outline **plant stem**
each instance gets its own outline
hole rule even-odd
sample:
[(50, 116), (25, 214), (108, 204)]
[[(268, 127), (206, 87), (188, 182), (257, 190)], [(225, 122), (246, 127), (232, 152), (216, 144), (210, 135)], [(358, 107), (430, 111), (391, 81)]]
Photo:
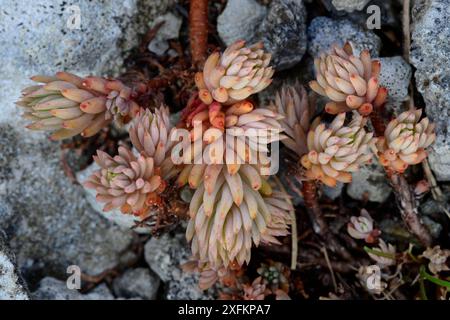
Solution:
[(410, 232), (415, 235), (424, 246), (429, 247), (432, 243), (432, 238), (428, 229), (420, 220), (418, 210), (417, 202), (415, 198), (414, 193), (403, 175), (394, 173), (390, 175), (390, 183), (395, 195), (398, 208), (400, 209), (401, 217), (406, 224)]
[(189, 31), (189, 37), (192, 59), (193, 64), (198, 68), (200, 68), (204, 62), (206, 58), (206, 54), (208, 34), (208, 0), (190, 0), (189, 23), (190, 26)]
[[(292, 250), (291, 255), (291, 270), (295, 270), (297, 266), (298, 246), (298, 241), (296, 216), (295, 209), (290, 212), (292, 222), (291, 223), (291, 242), (292, 240), (291, 248)], [(280, 189), (281, 190), (286, 194), (286, 201), (287, 201), (293, 206), (292, 202), (286, 190), (277, 176), (273, 176), (276, 182)]]
[[(392, 172), (386, 167), (384, 167), (391, 186), (394, 192), (397, 204), (402, 218), (411, 233), (415, 235), (424, 246), (430, 246), (432, 242), (432, 237), (427, 227), (423, 225), (419, 218), (417, 202), (413, 191), (406, 180), (403, 174), (399, 174)], [(385, 125), (378, 109), (374, 109), (370, 116), (371, 121), (375, 131), (376, 136), (384, 136)]]
[(317, 200), (317, 187), (315, 181), (303, 181), (302, 188), (302, 192), (305, 203), (306, 208), (312, 224), (314, 232), (318, 234), (328, 242), (330, 249), (338, 254), (343, 258), (347, 260), (351, 260), (352, 258), (349, 252), (338, 241), (330, 231), (327, 223), (323, 215)]

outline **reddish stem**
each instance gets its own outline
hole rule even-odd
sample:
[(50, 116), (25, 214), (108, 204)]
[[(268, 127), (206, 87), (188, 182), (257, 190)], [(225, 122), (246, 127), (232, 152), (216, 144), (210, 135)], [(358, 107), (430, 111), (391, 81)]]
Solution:
[(189, 25), (190, 23), (189, 36), (192, 59), (193, 64), (197, 67), (201, 67), (204, 62), (206, 58), (206, 54), (208, 33), (208, 0), (190, 0)]

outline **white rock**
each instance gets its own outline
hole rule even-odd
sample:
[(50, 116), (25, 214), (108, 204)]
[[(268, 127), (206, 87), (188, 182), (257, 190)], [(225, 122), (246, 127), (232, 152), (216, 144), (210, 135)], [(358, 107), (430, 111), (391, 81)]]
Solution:
[(327, 17), (318, 17), (313, 19), (308, 29), (308, 51), (313, 58), (324, 52), (328, 52), (333, 44), (343, 45), (347, 41), (351, 41), (355, 54), (359, 54), (361, 50), (368, 49), (373, 57), (378, 57), (381, 45), (381, 41), (379, 37), (372, 32), (364, 30), (363, 28), (350, 21), (345, 19), (339, 20), (334, 20)]
[(388, 97), (393, 100), (400, 101), (406, 101), (408, 98), (408, 88), (411, 78), (412, 73), (411, 66), (400, 56), (396, 56), (394, 57), (386, 57), (378, 58), (381, 63), (381, 70), (379, 78), (380, 85), (385, 86), (388, 90)]
[(153, 237), (145, 244), (145, 260), (150, 267), (161, 279), (165, 284), (165, 298), (169, 300), (186, 300), (211, 299), (210, 291), (203, 292), (198, 287), (198, 274), (190, 274), (185, 272), (181, 269), (180, 265), (188, 261), (191, 255), (189, 246), (186, 242), (184, 232), (180, 233), (168, 234), (167, 233), (158, 238)]
[(3, 238), (2, 232), (0, 230), (0, 300), (29, 300), (29, 296), (25, 287), (24, 286), (19, 274), (19, 271), (15, 263), (15, 258), (13, 254), (10, 249), (6, 247), (6, 244)]
[(349, 196), (357, 200), (363, 200), (366, 194), (368, 196), (368, 200), (370, 201), (382, 203), (388, 198), (392, 191), (389, 185), (388, 185), (384, 170), (374, 159), (372, 164), (363, 166), (356, 172), (352, 174), (352, 182), (347, 187), (347, 192)]
[(166, 52), (169, 47), (167, 40), (174, 39), (178, 38), (180, 29), (182, 23), (182, 19), (170, 12), (166, 14), (155, 19), (150, 25), (150, 27), (153, 27), (164, 21), (164, 23), (159, 29), (154, 39), (150, 42), (148, 46), (148, 50), (157, 54), (158, 55), (162, 55)]
[(242, 39), (247, 41), (251, 40), (256, 30), (266, 15), (267, 9), (254, 0), (229, 0), (223, 12), (219, 16), (217, 20), (217, 30), (222, 40), (228, 45), (237, 40)]
[(426, 114), (436, 125), (437, 139), (430, 151), (430, 165), (436, 175), (437, 179), (443, 181), (450, 181), (450, 75), (450, 27), (449, 23), (450, 17), (450, 0), (422, 0), (415, 1), (412, 13), (412, 24), (411, 62), (416, 68), (415, 77), (418, 90), (422, 95), (426, 104), (425, 109)]
[(343, 10), (348, 12), (359, 11), (363, 9), (370, 0), (332, 0), (332, 3), (334, 7), (338, 10)]
[(77, 289), (68, 289), (66, 282), (50, 277), (45, 277), (40, 281), (38, 289), (32, 294), (34, 300), (113, 300), (114, 297), (104, 283), (100, 285), (87, 294), (81, 294)]
[[(3, 227), (8, 233), (11, 249), (16, 253), (18, 264), (26, 277), (28, 270), (57, 276), (64, 272), (67, 265), (78, 264), (87, 274), (97, 274), (118, 264), (123, 251), (127, 249), (132, 239), (131, 232), (121, 229), (98, 216), (86, 202), (81, 187), (70, 182), (62, 168), (60, 160), (61, 152), (58, 143), (48, 142), (47, 133), (30, 131), (23, 128), (26, 123), (20, 116), (21, 110), (13, 104), (20, 95), (20, 90), (32, 83), (28, 78), (35, 74), (52, 74), (60, 70), (71, 71), (81, 75), (93, 74), (97, 75), (118, 74), (129, 50), (137, 44), (140, 34), (148, 30), (148, 22), (166, 12), (173, 0), (140, 1), (134, 0), (115, 0), (98, 2), (89, 0), (69, 1), (58, 0), (52, 1), (45, 0), (25, 1), (2, 0), (0, 14), (0, 47), (5, 48), (0, 57), (0, 104), (2, 109), (0, 116), (0, 202), (5, 202), (10, 208), (8, 217), (0, 217)], [(71, 20), (77, 23), (76, 12), (80, 13), (80, 28), (72, 28)]]
[(120, 297), (129, 298), (140, 298), (150, 300), (154, 300), (158, 291), (160, 283), (160, 279), (153, 273), (149, 269), (145, 268), (138, 268), (134, 269), (130, 269), (120, 276), (114, 279), (113, 285), (113, 289), (116, 295)]

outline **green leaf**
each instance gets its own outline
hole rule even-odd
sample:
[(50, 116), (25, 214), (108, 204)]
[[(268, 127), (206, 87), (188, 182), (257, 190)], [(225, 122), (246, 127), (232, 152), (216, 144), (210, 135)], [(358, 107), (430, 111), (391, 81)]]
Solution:
[(364, 246), (364, 250), (368, 253), (369, 253), (382, 257), (388, 258), (394, 260), (396, 260), (396, 258), (394, 254), (387, 253), (377, 250), (372, 249), (366, 246)]
[(430, 274), (426, 272), (425, 267), (423, 264), (420, 268), (420, 274), (422, 278), (427, 280), (437, 285), (450, 289), (450, 282), (448, 281), (443, 280), (433, 276)]

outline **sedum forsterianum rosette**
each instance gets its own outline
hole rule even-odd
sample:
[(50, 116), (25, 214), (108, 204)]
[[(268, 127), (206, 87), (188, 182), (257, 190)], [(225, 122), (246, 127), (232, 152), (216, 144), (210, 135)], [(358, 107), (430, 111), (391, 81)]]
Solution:
[[(268, 156), (269, 144), (281, 138), (280, 115), (272, 110), (256, 108), (252, 103), (244, 99), (268, 85), (273, 72), (268, 66), (270, 56), (263, 53), (259, 46), (244, 48), (244, 42), (238, 42), (225, 50), (224, 54), (214, 53), (206, 62), (203, 74), (197, 75), (196, 80), (200, 90), (199, 95), (192, 100), (188, 112), (183, 118), (186, 128), (190, 129), (189, 139), (174, 146), (173, 151), (177, 154), (183, 149), (183, 168), (178, 177), (177, 183), (180, 187), (186, 184), (196, 190), (190, 203), (190, 219), (186, 234), (188, 240), (192, 242), (191, 246), (194, 258), (216, 270), (221, 267), (227, 267), (233, 264), (241, 265), (250, 261), (252, 244), (258, 245), (262, 242), (277, 243), (275, 237), (287, 234), (287, 230), (290, 220), (283, 215), (287, 200), (275, 193), (266, 176), (270, 174), (269, 170), (265, 171), (270, 163)], [(243, 95), (236, 95), (239, 86), (244, 87)], [(201, 146), (196, 151), (196, 144)], [(225, 92), (223, 98), (220, 92)]]
[(245, 46), (245, 41), (239, 40), (232, 44), (222, 53), (216, 52), (210, 55), (205, 63), (203, 71), (196, 74), (195, 79), (196, 84), (199, 90), (199, 97), (204, 103), (209, 104), (214, 100), (220, 103), (228, 104), (243, 100), (253, 94), (265, 89), (271, 82), (271, 77), (275, 71), (269, 65), (271, 55), (264, 52), (262, 43), (257, 43), (248, 47)]
[(130, 149), (120, 146), (117, 155), (112, 157), (102, 151), (98, 150), (94, 159), (100, 167), (89, 179), (85, 184), (86, 187), (95, 189), (97, 193), (97, 200), (105, 203), (104, 212), (118, 207), (124, 213), (131, 213), (143, 219), (150, 213), (150, 207), (159, 200), (158, 196), (165, 189), (168, 176), (173, 175), (174, 167), (170, 158), (170, 143), (169, 134), (172, 130), (169, 120), (169, 112), (166, 107), (162, 106), (153, 112), (149, 110), (140, 109), (129, 130), (131, 142), (140, 155), (135, 155)]
[[(269, 244), (279, 244), (275, 237), (287, 235), (289, 226), (291, 222), (290, 213), (291, 207), (284, 193), (263, 187), (258, 183), (265, 180), (260, 178), (251, 166), (244, 164), (235, 175), (230, 175), (224, 166), (220, 166), (220, 170), (214, 182), (212, 192), (207, 189), (211, 184), (206, 185), (202, 182), (196, 190), (189, 207), (190, 218), (186, 234), (188, 240), (192, 242), (192, 254), (201, 261), (207, 261), (213, 268), (226, 267), (235, 262), (240, 265), (250, 261), (252, 244), (258, 245), (262, 242)], [(266, 192), (265, 196), (262, 192)]]
[(268, 107), (271, 109), (276, 111), (282, 117), (279, 121), (286, 137), (285, 139), (281, 140), (285, 146), (293, 151), (300, 157), (301, 157), (308, 152), (307, 141), (307, 136), (310, 126), (310, 122), (313, 115), (313, 111), (309, 103), (307, 93), (303, 86), (302, 86), (297, 83), (294, 85), (287, 85), (282, 87), (276, 94), (274, 102)]
[(54, 131), (50, 138), (55, 140), (67, 138), (80, 134), (85, 137), (93, 136), (109, 123), (113, 118), (121, 122), (133, 116), (139, 107), (132, 99), (137, 92), (117, 80), (109, 80), (97, 77), (90, 77), (82, 78), (66, 72), (59, 72), (54, 76), (33, 76), (32, 80), (41, 84), (28, 87), (23, 90), (21, 99), (16, 104), (26, 109), (23, 117), (33, 122), (26, 127), (33, 130), (43, 130)]
[(328, 127), (324, 122), (312, 127), (308, 134), (307, 139), (308, 148), (309, 152), (301, 158), (301, 163), (306, 169), (306, 178), (310, 180), (318, 180), (331, 187), (334, 187), (338, 181), (346, 183), (351, 182), (352, 178), (351, 173), (357, 171), (360, 165), (363, 165), (371, 161), (372, 156), (371, 149), (376, 141), (372, 134), (365, 131), (364, 127), (366, 119), (354, 112), (352, 121), (346, 126), (344, 125), (346, 114), (342, 113), (335, 117)]
[(422, 109), (413, 109), (402, 113), (396, 118), (391, 121), (387, 126), (383, 137), (379, 139), (376, 145), (380, 162), (384, 166), (395, 172), (401, 173), (405, 171), (408, 165), (413, 165), (422, 162), (427, 156), (426, 148), (430, 146), (436, 139), (436, 135), (434, 131), (435, 126), (426, 116), (420, 120), (422, 113)]
[(171, 139), (171, 135), (175, 129), (171, 125), (169, 117), (169, 108), (163, 105), (152, 113), (149, 109), (140, 109), (129, 129), (130, 139), (133, 145), (139, 153), (154, 159), (155, 166), (161, 169), (161, 173), (164, 179), (169, 179), (175, 176), (179, 171), (174, 165), (170, 157), (170, 152), (174, 143)]
[(148, 213), (148, 209), (156, 195), (164, 190), (165, 186), (164, 182), (156, 170), (153, 158), (147, 157), (143, 155), (136, 156), (127, 148), (121, 146), (118, 150), (118, 155), (112, 157), (100, 150), (97, 151), (97, 156), (93, 156), (96, 163), (100, 166), (100, 170), (96, 171), (84, 184), (87, 188), (95, 189), (97, 193), (96, 200), (105, 203), (103, 211), (109, 211), (115, 208), (119, 208), (123, 213), (127, 213), (142, 216)]
[(316, 80), (310, 82), (310, 87), (317, 93), (323, 96), (328, 97), (331, 101), (324, 107), (326, 112), (333, 114), (355, 110), (365, 116), (371, 113), (373, 109), (379, 107), (384, 104), (387, 96), (387, 89), (379, 85), (379, 75), (381, 66), (379, 60), (372, 60), (368, 50), (363, 50), (359, 57), (354, 56), (352, 46), (347, 42), (342, 49), (335, 45), (329, 54), (323, 54), (314, 60), (316, 75)]

